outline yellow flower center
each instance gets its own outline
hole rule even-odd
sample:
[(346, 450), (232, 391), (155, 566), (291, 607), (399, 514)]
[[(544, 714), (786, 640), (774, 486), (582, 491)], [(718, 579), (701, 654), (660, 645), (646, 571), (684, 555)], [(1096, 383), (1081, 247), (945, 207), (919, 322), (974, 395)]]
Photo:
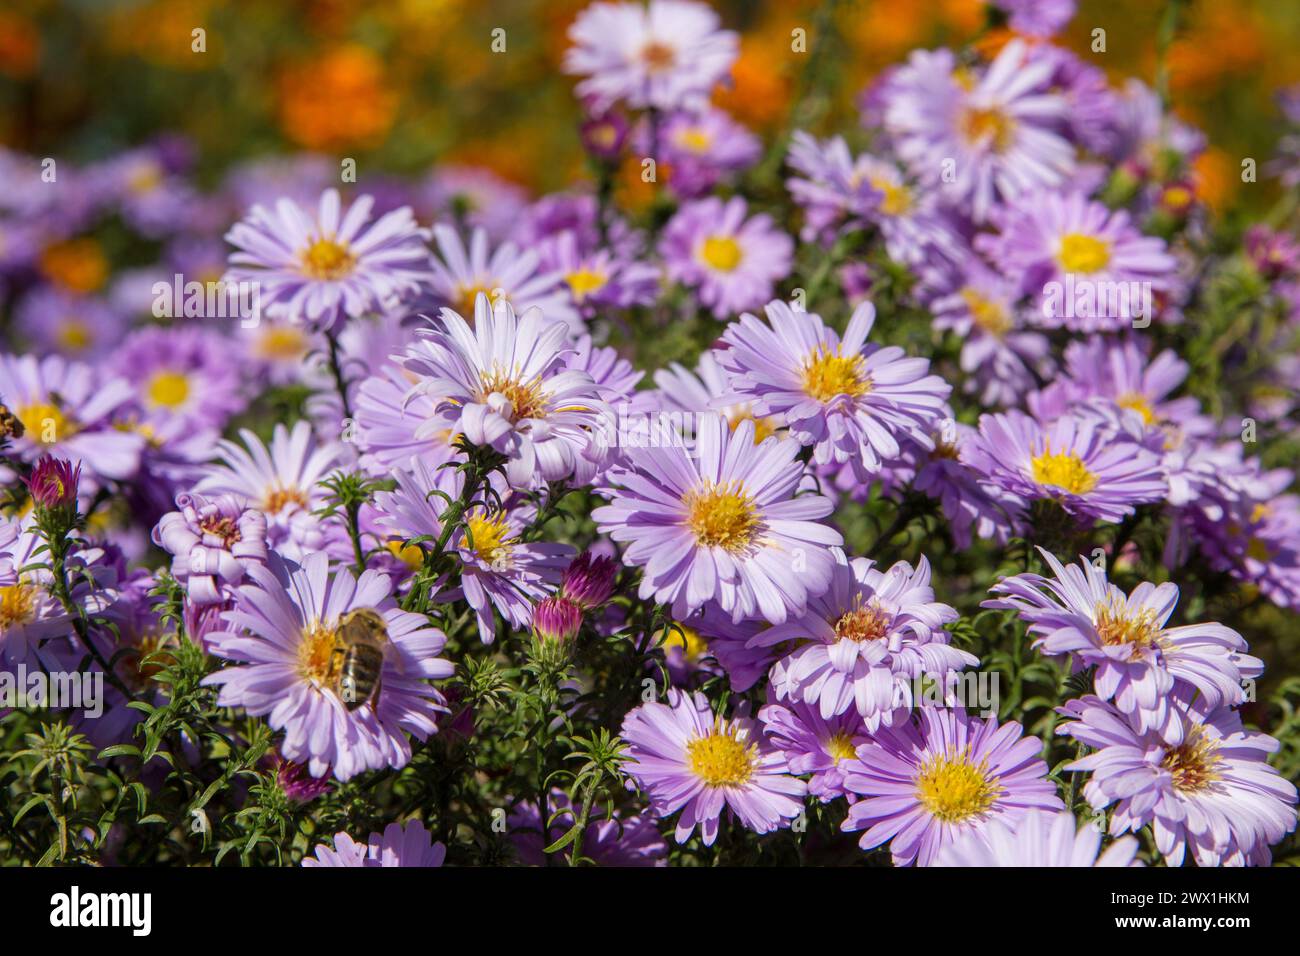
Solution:
[(58, 407), (48, 402), (39, 402), (19, 407), (17, 416), (24, 426), (26, 438), (35, 443), (48, 446), (67, 439), (78, 430), (76, 424), (64, 415)]
[(342, 655), (335, 652), (340, 643), (336, 629), (324, 627), (320, 622), (315, 622), (309, 627), (304, 629), (298, 649), (299, 673), (306, 679), (314, 682), (319, 686), (332, 687), (342, 662)]
[(527, 419), (538, 419), (545, 418), (549, 410), (549, 401), (538, 379), (528, 382), (522, 382), (498, 369), (481, 378), (478, 400), (483, 403), (494, 393), (502, 395), (510, 402), (511, 412), (509, 419), (512, 423)]
[(882, 177), (872, 177), (870, 181), (873, 188), (883, 193), (883, 197), (880, 208), (886, 215), (895, 216), (904, 214), (911, 208), (912, 202), (911, 192), (905, 185), (892, 182)]
[(420, 569), (423, 564), (423, 552), (417, 544), (404, 544), (399, 540), (391, 540), (386, 543), (386, 548), (394, 557), (401, 561), (412, 571)]
[(1133, 650), (1132, 659), (1137, 659), (1142, 649), (1161, 644), (1162, 629), (1156, 622), (1154, 609), (1145, 609), (1133, 615), (1128, 614), (1125, 603), (1121, 601), (1111, 604), (1099, 604), (1094, 611), (1095, 626), (1104, 646), (1131, 645)]
[(938, 754), (932, 757), (922, 766), (916, 780), (916, 794), (919, 801), (932, 816), (944, 822), (957, 822), (983, 814), (991, 807), (1003, 789), (989, 778), (986, 761), (976, 765), (971, 759), (968, 749), (957, 755)]
[(184, 374), (173, 371), (162, 371), (155, 374), (150, 380), (146, 388), (147, 401), (151, 406), (175, 409), (183, 405), (188, 398), (190, 391), (189, 381)]
[(1097, 477), (1088, 470), (1080, 457), (1072, 453), (1052, 453), (1049, 444), (1043, 453), (1033, 458), (1031, 462), (1033, 479), (1040, 484), (1054, 486), (1076, 495), (1086, 494), (1097, 486)]
[(661, 645), (665, 648), (682, 647), (683, 654), (687, 660), (693, 663), (699, 660), (708, 650), (708, 642), (693, 629), (679, 626), (668, 630)]
[(338, 280), (351, 273), (356, 261), (346, 246), (332, 239), (322, 237), (314, 241), (302, 254), (302, 270), (305, 275), (318, 280)]
[(752, 498), (744, 491), (741, 483), (737, 481), (718, 486), (709, 486), (702, 490), (689, 492), (683, 500), (688, 507), (687, 526), (695, 536), (699, 545), (706, 547), (720, 547), (731, 553), (737, 553), (749, 546), (760, 524), (758, 510)]
[(307, 340), (305, 335), (300, 329), (293, 327), (276, 326), (266, 328), (260, 337), (256, 347), (257, 354), (263, 359), (290, 360), (298, 358), (307, 351)]
[(729, 272), (735, 269), (739, 264), (743, 256), (740, 245), (732, 238), (728, 236), (711, 236), (703, 242), (700, 252), (700, 259), (708, 266), (716, 271)]
[(1003, 112), (995, 108), (968, 107), (962, 113), (958, 122), (959, 131), (968, 144), (975, 145), (990, 144), (995, 152), (1004, 153), (1012, 144), (1016, 125), (1014, 120)]
[(889, 616), (873, 605), (859, 606), (845, 613), (835, 622), (834, 629), (837, 637), (858, 642), (881, 639), (887, 635), (890, 622)]
[(499, 514), (490, 516), (480, 513), (469, 516), (466, 532), (461, 541), (461, 547), (469, 549), (483, 561), (494, 567), (504, 567), (509, 563), (513, 550), (514, 540), (510, 538), (504, 515)]
[(575, 301), (581, 303), (591, 294), (598, 291), (605, 286), (608, 280), (607, 276), (602, 273), (586, 270), (577, 270), (566, 275), (565, 280), (569, 286), (572, 295)]
[(308, 501), (306, 495), (300, 490), (296, 488), (289, 488), (277, 487), (270, 490), (263, 500), (261, 510), (269, 515), (274, 515), (290, 505), (295, 505), (306, 508)]
[(1110, 244), (1093, 236), (1077, 233), (1071, 233), (1061, 237), (1057, 260), (1061, 268), (1067, 273), (1094, 273), (1106, 267), (1110, 260)]
[(640, 56), (641, 60), (649, 72), (656, 73), (671, 69), (676, 61), (676, 54), (672, 46), (656, 41), (651, 41), (642, 48)]
[(803, 388), (808, 395), (821, 402), (828, 402), (841, 395), (855, 397), (870, 391), (871, 383), (863, 371), (861, 355), (843, 356), (836, 351), (832, 352), (822, 346), (806, 360), (803, 371)]
[(1150, 426), (1156, 423), (1157, 417), (1149, 400), (1140, 393), (1131, 392), (1123, 395), (1116, 399), (1116, 403), (1123, 408), (1135, 411), (1140, 415), (1145, 425)]
[(1007, 309), (973, 289), (968, 287), (962, 290), (961, 295), (967, 306), (976, 325), (986, 332), (998, 338), (1002, 338), (1012, 329), (1013, 324)]
[(242, 540), (242, 535), (235, 520), (227, 516), (209, 516), (202, 519), (199, 523), (200, 529), (206, 534), (212, 535), (220, 539), (225, 548), (229, 548)]
[(711, 787), (741, 786), (752, 776), (755, 747), (746, 747), (744, 743), (736, 738), (734, 729), (719, 725), (713, 734), (690, 741), (686, 748), (688, 768), (707, 785)]
[(841, 731), (832, 736), (824, 745), (826, 752), (832, 757), (836, 764), (843, 760), (852, 759), (856, 756), (856, 749), (851, 737), (847, 732)]
[(497, 286), (490, 280), (484, 283), (457, 286), (457, 300), (453, 307), (467, 322), (473, 323), (475, 304), (478, 294), (486, 295), (490, 305), (493, 301), (493, 290)]
[(1182, 745), (1168, 750), (1160, 765), (1171, 773), (1175, 788), (1182, 792), (1196, 792), (1208, 787), (1219, 778), (1218, 767), (1222, 758), (1217, 754), (1218, 743), (1207, 735), (1201, 727), (1195, 725), (1189, 732)]
[(69, 319), (64, 321), (57, 330), (56, 340), (60, 348), (66, 352), (75, 353), (83, 351), (91, 345), (94, 340), (90, 329), (87, 324), (77, 319)]
[(14, 626), (31, 622), (35, 616), (36, 590), (34, 586), (21, 583), (0, 588), (0, 632)]
[(688, 127), (678, 130), (675, 136), (676, 144), (686, 150), (697, 153), (706, 153), (712, 145), (712, 138), (706, 130), (696, 127)]

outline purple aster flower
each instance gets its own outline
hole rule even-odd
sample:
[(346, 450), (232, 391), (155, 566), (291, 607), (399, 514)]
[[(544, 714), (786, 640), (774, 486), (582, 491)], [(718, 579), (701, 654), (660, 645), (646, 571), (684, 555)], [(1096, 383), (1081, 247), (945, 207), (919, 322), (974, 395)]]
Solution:
[[(963, 448), (978, 434), (970, 426), (947, 419), (947, 423), (934, 440), (934, 450), (930, 452), (918, 451), (916, 471), (910, 482), (914, 490), (939, 501), (956, 547), (963, 550), (970, 547), (972, 536), (1005, 544), (1014, 531), (1021, 504), (1018, 498), (983, 480), (979, 474), (962, 460)], [(950, 440), (945, 440), (944, 432), (951, 428)]]
[(796, 130), (792, 136), (787, 163), (798, 174), (788, 179), (786, 185), (791, 195), (803, 209), (806, 222), (800, 237), (807, 241), (824, 238), (837, 227), (862, 228), (867, 224), (867, 218), (885, 199), (884, 190), (875, 184), (866, 168), (867, 156), (854, 157), (842, 136), (820, 141), (803, 130)]
[[(681, 649), (688, 661), (693, 657), (698, 663), (703, 657), (716, 662), (728, 678), (731, 688), (739, 694), (749, 690), (765, 677), (779, 654), (790, 648), (786, 647), (749, 646), (751, 639), (770, 625), (762, 619), (733, 622), (730, 615), (718, 611), (714, 605), (708, 605), (682, 626)], [(668, 664), (672, 675), (673, 659), (669, 655)], [(673, 632), (667, 640), (674, 641), (677, 633)]]
[(929, 375), (928, 359), (906, 357), (901, 347), (868, 345), (866, 341), (876, 318), (873, 304), (863, 302), (854, 311), (843, 340), (815, 314), (795, 310), (783, 302), (773, 301), (766, 306), (768, 325), (747, 312), (724, 330), (718, 359), (733, 377), (734, 397), (751, 400), (758, 416), (778, 416), (801, 444), (814, 446), (813, 460), (816, 464), (851, 463), (861, 481), (869, 481), (887, 461), (899, 457), (901, 439), (929, 448), (931, 430), (937, 425), (951, 388), (937, 376)]
[(756, 416), (752, 402), (742, 401), (724, 405), (719, 400), (726, 398), (733, 400), (737, 398), (731, 375), (719, 364), (716, 351), (706, 351), (701, 354), (693, 372), (675, 362), (653, 374), (659, 406), (670, 412), (674, 410), (696, 414), (722, 414), (733, 431), (743, 421), (751, 421), (755, 425), (755, 441), (762, 441), (782, 428), (776, 419)]
[(392, 211), (371, 222), (372, 197), (363, 196), (343, 212), (338, 191), (332, 188), (322, 194), (315, 216), (289, 199), (280, 199), (272, 209), (258, 205), (227, 233), (226, 239), (239, 250), (231, 255), (226, 281), (257, 282), (264, 312), (272, 318), (307, 324), (313, 331), (336, 331), (345, 319), (392, 310), (413, 300), (431, 281), (431, 258), (425, 244), (429, 233), (417, 226), (408, 207)]
[(1151, 319), (1153, 292), (1164, 292), (1177, 265), (1161, 239), (1140, 234), (1131, 224), (1127, 211), (1110, 209), (1078, 192), (1038, 194), (1004, 210), (996, 217), (1001, 234), (975, 240), (980, 249), (986, 252), (1005, 274), (1019, 278), (1021, 290), (1035, 297), (1041, 323), (1051, 327), (1062, 326), (1079, 331), (1111, 331), (1130, 326), (1134, 319)]
[(641, 127), (637, 148), (645, 155), (655, 157), (669, 186), (677, 197), (694, 198), (709, 192), (721, 179), (755, 164), (763, 150), (758, 138), (724, 111), (715, 107), (699, 112), (677, 112), (668, 117), (657, 130), (658, 142), (652, 142), (649, 124)]
[(1022, 412), (1013, 410), (1006, 413), (980, 416), (979, 433), (963, 449), (963, 460), (993, 484), (1025, 500), (1051, 499), (1076, 518), (1116, 521), (1133, 512), (1135, 504), (1162, 500), (1168, 491), (1157, 457), (1136, 441), (1108, 427), (1097, 417), (1067, 415), (1046, 426)]
[(1102, 833), (1096, 823), (1088, 822), (1080, 826), (1073, 813), (1065, 809), (1055, 813), (1034, 810), (1012, 823), (996, 819), (979, 829), (962, 834), (941, 850), (934, 862), (936, 866), (963, 867), (1134, 867), (1144, 865), (1135, 858), (1140, 847), (1136, 837), (1121, 837), (1101, 853)]
[(626, 308), (651, 304), (659, 297), (660, 275), (656, 267), (605, 249), (584, 254), (580, 252), (577, 234), (566, 230), (541, 246), (543, 264), (548, 273), (560, 275), (576, 308), (586, 320), (592, 318), (604, 307)]
[(88, 479), (84, 490), (95, 491), (102, 479), (125, 480), (137, 472), (144, 443), (142, 436), (114, 427), (113, 418), (132, 397), (132, 388), (126, 380), (106, 375), (98, 368), (52, 355), (38, 361), (35, 357), (0, 354), (0, 397), (24, 426), (24, 434), (12, 440), (11, 453), (21, 461), (32, 462), (45, 454), (81, 463)]
[(181, 494), (176, 497), (177, 510), (164, 515), (152, 532), (152, 541), (173, 556), (171, 567), (172, 576), (186, 587), (188, 600), (197, 605), (221, 603), (233, 597), (233, 588), (243, 583), (246, 570), (252, 563), (262, 564), (267, 560), (266, 517), (262, 512), (246, 507), (241, 500), (232, 495), (222, 495), (210, 500), (199, 494)]
[(33, 466), (30, 474), (23, 479), (35, 506), (43, 510), (70, 509), (75, 513), (81, 472), (80, 462), (75, 465), (65, 460), (43, 455)]
[(682, 619), (711, 600), (736, 620), (760, 615), (775, 623), (802, 611), (809, 597), (828, 588), (838, 548), (844, 543), (839, 533), (815, 520), (830, 514), (834, 503), (818, 495), (795, 496), (803, 475), (796, 442), (771, 438), (755, 445), (753, 423), (743, 421), (733, 434), (719, 415), (701, 419), (694, 457), (681, 445), (625, 448), (628, 466), (612, 469), (611, 478), (621, 489), (607, 505), (592, 511), (601, 532), (626, 545), (624, 563), (644, 568), (639, 597), (672, 605), (673, 616)]
[(931, 865), (943, 849), (968, 832), (979, 831), (995, 819), (1016, 824), (1027, 812), (1037, 808), (1056, 810), (1063, 806), (1040, 755), (1043, 742), (1032, 736), (1024, 737), (1020, 723), (973, 719), (963, 711), (922, 706), (914, 719), (881, 731), (842, 767), (847, 789), (861, 798), (851, 806), (842, 827), (846, 831), (866, 830), (858, 844), (866, 851), (889, 841), (894, 865)]
[[(222, 614), (229, 630), (207, 635), (211, 652), (234, 663), (204, 678), (204, 684), (220, 687), (218, 706), (244, 708), (251, 716), (267, 716), (272, 728), (285, 732), (281, 750), (288, 759), (307, 764), (313, 777), (330, 774), (345, 781), (367, 770), (404, 767), (412, 755), (407, 733), (423, 740), (436, 731), (436, 714), (446, 711), (443, 695), (426, 681), (451, 677), (454, 667), (438, 656), (447, 639), (421, 615), (399, 610), (391, 597), (391, 581), (385, 574), (367, 570), (358, 579), (345, 567), (331, 572), (328, 556), (316, 552), (299, 565), (272, 556), (267, 565), (251, 564), (245, 569), (249, 582), (238, 588), (234, 609)], [(345, 703), (341, 691), (340, 622), (347, 614), (358, 609), (369, 609), (382, 617), (386, 631), (381, 675), (372, 697), (355, 707)]]
[(974, 220), (984, 222), (996, 203), (1038, 190), (1060, 186), (1074, 169), (1072, 146), (1052, 128), (1066, 118), (1066, 99), (1048, 90), (1053, 65), (1041, 60), (1033, 61), (1024, 42), (1017, 40), (1007, 44), (985, 71), (972, 77), (968, 71), (959, 68), (951, 50), (917, 51), (886, 80), (884, 125), (904, 162), (923, 183), (939, 185), (952, 204), (971, 209)]
[(1070, 720), (1057, 729), (1095, 751), (1063, 768), (1093, 774), (1082, 791), (1095, 811), (1111, 806), (1109, 833), (1115, 836), (1151, 825), (1157, 848), (1170, 866), (1181, 866), (1188, 849), (1199, 866), (1268, 865), (1271, 857), (1269, 846), (1282, 840), (1296, 826), (1297, 789), (1265, 761), (1281, 746), (1273, 737), (1244, 730), (1239, 716), (1227, 707), (1214, 709), (1178, 701), (1179, 718), (1185, 725), (1178, 744), (1171, 744), (1153, 732), (1139, 733), (1113, 706), (1092, 695), (1069, 701), (1059, 711)]
[[(610, 814), (589, 822), (583, 836), (581, 851), (583, 856), (597, 866), (667, 866), (667, 846), (654, 821), (646, 814), (625, 815), (616, 810)], [(536, 801), (522, 801), (515, 806), (508, 817), (509, 837), (520, 863), (529, 866), (546, 866), (547, 855), (542, 850), (577, 823), (574, 809), (567, 795), (561, 789), (553, 788), (549, 794), (546, 838), (542, 833), (543, 824)], [(570, 846), (554, 856), (567, 861), (572, 857)]]
[(960, 281), (953, 291), (935, 298), (930, 304), (936, 330), (954, 332), (963, 341), (959, 366), (968, 377), (964, 391), (977, 394), (984, 406), (1003, 407), (1018, 404), (1023, 396), (1037, 385), (1039, 376), (1047, 373), (1051, 366), (1049, 341), (1042, 333), (1025, 328), (1022, 311), (1016, 304), (1019, 296), (1012, 282), (973, 259), (965, 263)]
[(362, 466), (372, 473), (381, 475), (406, 465), (412, 456), (418, 456), (432, 467), (437, 467), (461, 454), (452, 443), (455, 433), (452, 419), (440, 410), (441, 398), (430, 394), (411, 394), (411, 379), (401, 366), (390, 363), (360, 381), (353, 407), (357, 426), (355, 436)]
[(1169, 695), (1178, 680), (1196, 689), (1210, 709), (1244, 702), (1243, 679), (1258, 677), (1264, 669), (1261, 661), (1244, 653), (1247, 645), (1238, 632), (1214, 622), (1165, 627), (1180, 597), (1177, 585), (1141, 583), (1127, 596), (1087, 559), (1081, 557), (1079, 567), (1065, 567), (1050, 553), (1039, 547), (1055, 578), (1027, 573), (1004, 578), (990, 590), (999, 598), (983, 602), (984, 607), (1016, 610), (1036, 637), (1035, 645), (1046, 655), (1072, 654), (1076, 670), (1096, 666), (1094, 685), (1099, 698), (1113, 701), (1141, 733), (1156, 732), (1177, 745), (1183, 725)]
[(871, 741), (861, 717), (851, 709), (830, 718), (822, 717), (817, 708), (801, 702), (792, 702), (787, 706), (780, 704), (769, 704), (761, 709), (758, 715), (772, 744), (784, 754), (791, 773), (798, 775), (809, 775), (808, 792), (824, 803), (847, 795), (844, 783), (843, 763), (855, 757), (857, 748)]
[(300, 864), (305, 867), (441, 867), (445, 859), (446, 849), (442, 843), (433, 841), (430, 834), (419, 820), (412, 820), (404, 826), (391, 822), (382, 833), (372, 833), (366, 844), (358, 844), (345, 831), (335, 834), (333, 849), (324, 843), (315, 846), (314, 857), (305, 857)]
[(582, 324), (579, 312), (572, 303), (570, 290), (559, 271), (542, 271), (540, 253), (531, 249), (522, 251), (512, 242), (504, 242), (491, 252), (487, 233), (481, 228), (474, 229), (467, 249), (456, 231), (445, 225), (436, 225), (433, 230), (439, 253), (434, 262), (433, 293), (436, 300), (462, 316), (474, 317), (478, 295), (486, 295), (494, 306), (508, 302), (519, 315), (536, 306), (549, 320), (565, 324), (573, 334), (582, 330)]
[(927, 675), (942, 683), (951, 674), (978, 663), (978, 657), (952, 647), (944, 627), (959, 617), (953, 608), (935, 600), (928, 561), (922, 556), (916, 567), (902, 560), (883, 572), (864, 557), (836, 565), (829, 590), (810, 600), (806, 614), (760, 632), (749, 642), (754, 646), (774, 646), (789, 642), (794, 649), (774, 666), (770, 677), (777, 697), (816, 706), (823, 719), (855, 709), (870, 732), (905, 719), (913, 704), (911, 682)]
[(528, 194), (523, 188), (482, 167), (443, 165), (433, 171), (421, 191), (419, 205), (423, 218), (464, 224), (473, 229), (482, 228), (492, 240), (499, 241), (508, 236), (528, 202)]
[(761, 834), (783, 827), (801, 812), (807, 784), (790, 775), (786, 757), (765, 738), (758, 723), (749, 717), (744, 704), (729, 721), (713, 713), (706, 697), (698, 691), (688, 694), (670, 688), (666, 704), (652, 701), (634, 709), (624, 719), (620, 733), (628, 745), (623, 768), (649, 797), (653, 811), (662, 818), (681, 811), (674, 836), (679, 844), (686, 842), (698, 824), (705, 847), (714, 845), (722, 812), (727, 807), (745, 827)]
[(705, 106), (713, 87), (726, 77), (738, 53), (738, 37), (734, 32), (719, 29), (719, 16), (707, 5), (687, 0), (652, 0), (648, 4), (596, 2), (583, 9), (567, 32), (573, 45), (566, 52), (563, 68), (566, 73), (584, 76), (575, 91), (598, 110), (620, 101), (635, 109), (650, 107), (664, 111), (685, 109), (697, 111)]
[(1049, 37), (1061, 32), (1075, 14), (1076, 6), (1075, 0), (993, 0), (994, 5), (1008, 15), (1010, 27), (1017, 33), (1040, 37)]
[[(73, 358), (87, 359), (100, 356), (117, 345), (127, 322), (122, 312), (99, 297), (77, 295), (52, 286), (43, 286), (32, 290), (19, 301), (14, 310), (14, 327), (42, 354), (54, 352)], [(9, 242), (7, 223), (2, 241)]]
[(425, 341), (406, 350), (402, 365), (419, 378), (411, 391), (441, 398), (440, 410), (450, 418), (451, 427), (475, 445), (490, 446), (507, 456), (506, 474), (513, 487), (527, 488), (536, 483), (563, 480), (573, 474), (580, 457), (593, 458), (591, 433), (610, 412), (590, 375), (565, 364), (572, 352), (563, 323), (548, 321), (538, 309), (530, 309), (517, 318), (511, 303), (501, 300), (490, 307), (487, 296), (481, 293), (475, 303), (473, 328), (456, 312), (443, 308), (439, 325), (424, 331)]
[(743, 198), (736, 196), (727, 201), (712, 197), (684, 204), (666, 225), (659, 247), (670, 278), (696, 289), (699, 301), (721, 319), (748, 308), (754, 308), (771, 298), (776, 283), (788, 275), (792, 263), (793, 243), (790, 237), (777, 229), (768, 215), (760, 214), (747, 218), (747, 205)]
[(325, 546), (330, 529), (343, 530), (337, 523), (324, 523), (312, 513), (327, 503), (328, 491), (319, 483), (339, 464), (340, 450), (338, 443), (321, 444), (317, 440), (308, 422), (298, 421), (290, 432), (283, 424), (276, 424), (269, 449), (253, 432), (246, 429), (239, 431), (245, 447), (223, 439), (217, 446), (223, 464), (211, 466), (194, 491), (205, 496), (227, 494), (235, 496), (266, 515), (268, 545), (294, 561)]
[(134, 405), (146, 425), (174, 416), (182, 419), (192, 428), (222, 428), (231, 416), (244, 408), (246, 403), (241, 393), (239, 368), (229, 361), (231, 341), (217, 333), (197, 327), (178, 326), (169, 328), (146, 328), (132, 333), (112, 356), (111, 362), (136, 388)]

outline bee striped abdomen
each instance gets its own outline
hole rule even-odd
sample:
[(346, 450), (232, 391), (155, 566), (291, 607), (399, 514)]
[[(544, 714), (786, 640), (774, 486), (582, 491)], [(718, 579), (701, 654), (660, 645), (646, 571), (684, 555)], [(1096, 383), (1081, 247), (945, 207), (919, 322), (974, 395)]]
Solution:
[(384, 660), (382, 649), (369, 645), (359, 645), (348, 646), (343, 659), (340, 676), (340, 683), (344, 691), (344, 703), (348, 710), (356, 710), (371, 699), (378, 687)]

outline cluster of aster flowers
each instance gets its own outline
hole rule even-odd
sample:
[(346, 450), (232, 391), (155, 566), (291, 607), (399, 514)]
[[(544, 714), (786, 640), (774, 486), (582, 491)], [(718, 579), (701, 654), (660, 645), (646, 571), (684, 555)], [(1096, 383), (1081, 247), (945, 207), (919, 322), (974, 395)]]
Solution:
[[(878, 859), (900, 865), (1244, 865), (1294, 855), (1296, 742), (1246, 728), (1272, 719), (1256, 690), (1300, 657), (1300, 497), (1295, 491), (1300, 239), (1257, 225), (1212, 264), (1193, 164), (1206, 143), (1140, 81), (1114, 88), (1099, 67), (1053, 42), (1073, 4), (996, 4), (1018, 36), (977, 50), (917, 50), (863, 92), (862, 130), (800, 131), (767, 143), (715, 103), (739, 54), (739, 37), (696, 0), (592, 3), (573, 20), (562, 71), (573, 76), (595, 182), (538, 198), (484, 169), (444, 166), (420, 180), (337, 186), (319, 156), (237, 166), (214, 192), (193, 185), (187, 149), (169, 140), (45, 178), (36, 159), (0, 152), (4, 177), (28, 184), (0, 199), (0, 282), (13, 343), (0, 354), (0, 666), (99, 672), (109, 687), (103, 711), (51, 706), (134, 794), (58, 845), (61, 860), (148, 862), (135, 824), (186, 808), (191, 843), (165, 849), (169, 859), (373, 866), (500, 862), (624, 865), (789, 860), (788, 829), (806, 860)], [(109, 228), (158, 253), (152, 267), (126, 267), (107, 253)], [(27, 854), (46, 836), (35, 819), (8, 842)], [(1249, 299), (1261, 322), (1243, 332), (1227, 308)], [(0, 722), (32, 716), (0, 699)], [(649, 207), (619, 198), (648, 185)]]

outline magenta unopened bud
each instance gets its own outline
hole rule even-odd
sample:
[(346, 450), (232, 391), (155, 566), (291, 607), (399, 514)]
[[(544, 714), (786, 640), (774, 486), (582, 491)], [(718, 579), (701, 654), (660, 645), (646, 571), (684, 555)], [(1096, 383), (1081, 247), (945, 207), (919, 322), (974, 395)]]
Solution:
[(629, 126), (625, 118), (616, 112), (607, 112), (587, 119), (580, 128), (580, 138), (586, 150), (592, 155), (605, 160), (614, 160), (619, 156), (627, 139)]
[(560, 595), (583, 610), (589, 610), (603, 605), (612, 594), (617, 573), (617, 563), (608, 557), (595, 557), (589, 552), (584, 552), (573, 561), (562, 577)]
[(30, 475), (25, 481), (36, 506), (49, 510), (71, 507), (75, 507), (81, 468), (79, 462), (75, 467), (66, 460), (45, 456), (37, 461)]
[(551, 597), (542, 600), (534, 608), (532, 625), (534, 634), (540, 639), (560, 643), (566, 643), (576, 638), (580, 631), (583, 618), (583, 609), (563, 597)]

